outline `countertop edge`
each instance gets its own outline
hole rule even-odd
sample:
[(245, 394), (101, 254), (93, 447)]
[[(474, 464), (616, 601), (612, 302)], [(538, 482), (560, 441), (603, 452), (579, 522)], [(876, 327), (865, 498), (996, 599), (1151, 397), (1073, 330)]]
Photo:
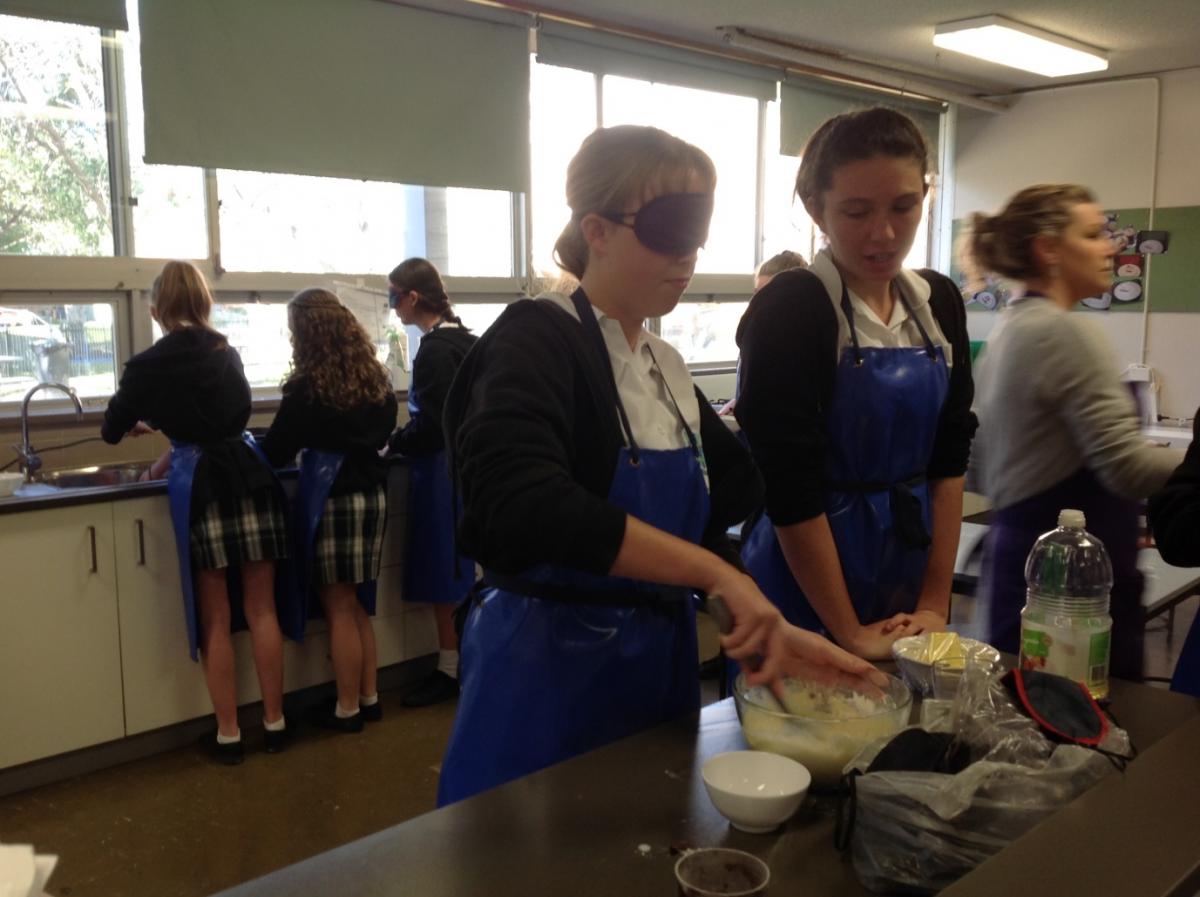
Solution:
[[(52, 494), (35, 496), (12, 496), (0, 498), (0, 515), (19, 513), (133, 499), (166, 494), (166, 480), (95, 487), (68, 488)], [(400, 454), (387, 457), (389, 466), (405, 466), (411, 459)], [(299, 471), (295, 467), (282, 469), (276, 472), (283, 479), (293, 479)]]

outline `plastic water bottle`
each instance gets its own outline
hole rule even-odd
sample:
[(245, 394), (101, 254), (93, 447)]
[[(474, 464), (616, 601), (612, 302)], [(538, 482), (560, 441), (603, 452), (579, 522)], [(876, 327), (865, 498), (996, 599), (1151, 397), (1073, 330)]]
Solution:
[(1027, 602), (1022, 612), (1020, 662), (1023, 669), (1034, 669), (1063, 676), (1084, 684), (1095, 699), (1107, 697), (1112, 620), (1109, 614), (1109, 603), (1113, 577), (1110, 559), (1102, 542), (1086, 530), (1084, 512), (1067, 509), (1060, 512), (1057, 528), (1040, 536), (1026, 562)]

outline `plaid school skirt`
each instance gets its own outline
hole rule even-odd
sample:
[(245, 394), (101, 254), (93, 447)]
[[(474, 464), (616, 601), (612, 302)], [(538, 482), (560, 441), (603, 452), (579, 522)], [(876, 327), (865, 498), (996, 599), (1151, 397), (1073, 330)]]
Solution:
[(190, 545), (193, 562), (201, 569), (218, 569), (241, 563), (282, 559), (289, 555), (287, 521), (281, 502), (275, 490), (266, 488), (246, 496), (211, 501), (190, 527)]
[(378, 578), (387, 516), (386, 489), (381, 485), (372, 489), (328, 497), (313, 545), (313, 581), (318, 584), (370, 582)]

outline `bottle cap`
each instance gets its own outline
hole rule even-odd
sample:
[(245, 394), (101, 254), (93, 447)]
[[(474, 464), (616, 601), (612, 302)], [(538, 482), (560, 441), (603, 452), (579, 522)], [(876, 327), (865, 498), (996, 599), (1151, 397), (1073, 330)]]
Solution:
[(1058, 526), (1063, 528), (1084, 529), (1086, 525), (1085, 515), (1082, 511), (1074, 509), (1064, 509), (1060, 511), (1058, 519)]

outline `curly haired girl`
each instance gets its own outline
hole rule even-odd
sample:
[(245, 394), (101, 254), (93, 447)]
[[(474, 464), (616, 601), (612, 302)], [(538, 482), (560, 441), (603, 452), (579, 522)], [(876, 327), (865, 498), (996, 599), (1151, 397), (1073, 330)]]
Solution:
[(304, 449), (297, 499), (301, 582), (314, 584), (329, 624), (332, 656), (338, 692), (337, 703), (318, 719), (322, 726), (345, 732), (360, 732), (364, 721), (382, 718), (377, 696), (375, 639), (369, 615), (374, 609), (373, 592), (356, 588), (378, 578), (386, 516), (387, 465), (379, 456), (396, 422), (397, 404), (386, 368), (376, 359), (375, 348), (364, 328), (335, 295), (317, 287), (298, 292), (288, 304), (293, 353), (292, 372), (283, 386), (283, 401), (261, 446), (272, 464), (281, 467)]

